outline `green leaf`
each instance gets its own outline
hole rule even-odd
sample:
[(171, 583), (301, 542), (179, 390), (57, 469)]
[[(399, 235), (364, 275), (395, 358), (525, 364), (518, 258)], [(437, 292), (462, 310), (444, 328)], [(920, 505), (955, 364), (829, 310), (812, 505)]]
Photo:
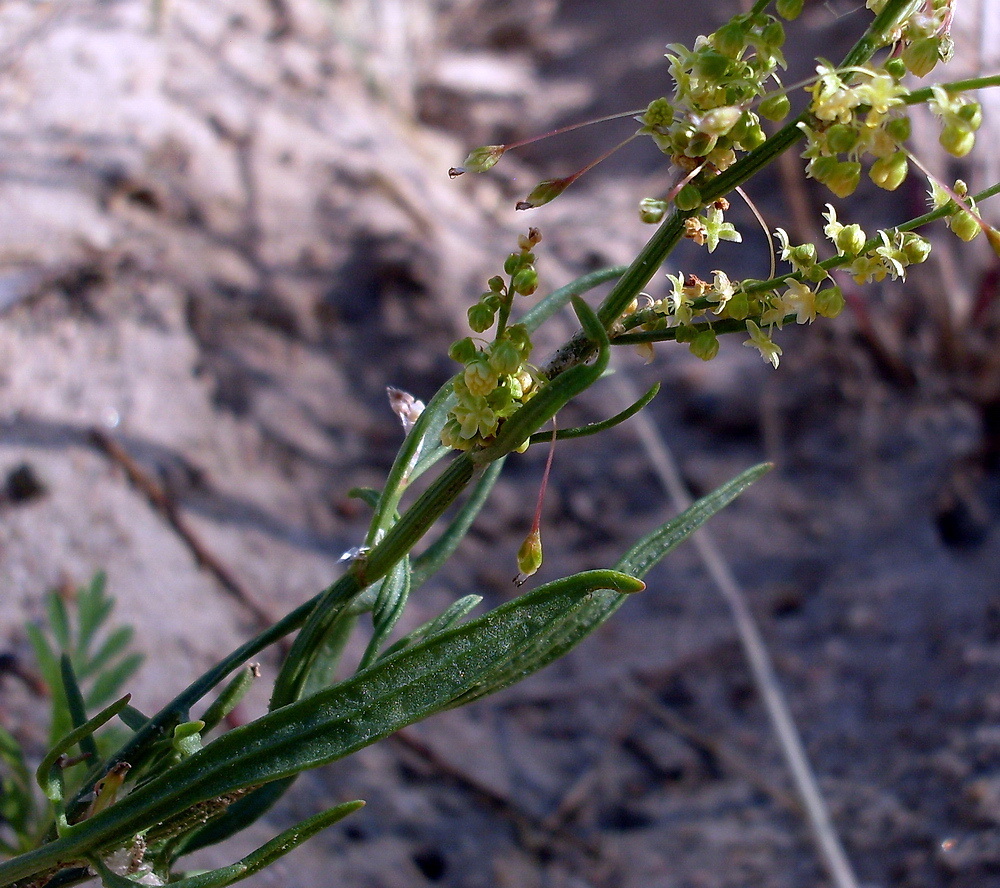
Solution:
[[(82, 694), (73, 669), (71, 659), (67, 654), (63, 654), (60, 661), (61, 669), (61, 679), (68, 706), (69, 715), (74, 728), (79, 728), (86, 724), (87, 720), (86, 708)], [(92, 762), (97, 762), (99, 755), (93, 736), (89, 734), (80, 739), (80, 749), (82, 754), (89, 757)]]
[(63, 598), (56, 592), (50, 592), (45, 599), (47, 618), (58, 647), (62, 652), (70, 652), (72, 648), (71, 632), (68, 613)]
[(205, 711), (201, 718), (203, 725), (203, 734), (207, 734), (232, 712), (245, 695), (259, 674), (259, 670), (253, 666), (247, 666), (238, 673), (227, 685), (212, 704)]
[[(603, 432), (620, 424), (635, 415), (655, 397), (660, 388), (660, 384), (656, 382), (644, 395), (631, 405), (608, 419), (580, 427), (556, 430), (556, 440), (569, 439), (587, 436)], [(549, 443), (552, 439), (552, 434), (548, 432), (538, 432), (530, 437), (530, 444)]]
[(117, 664), (104, 670), (98, 675), (86, 697), (88, 707), (95, 708), (102, 705), (117, 694), (125, 683), (134, 675), (144, 661), (144, 655), (137, 653), (124, 656)]
[(99, 628), (105, 623), (114, 607), (115, 599), (105, 595), (106, 581), (106, 574), (102, 571), (95, 574), (90, 584), (79, 592), (77, 598), (78, 640), (77, 646), (81, 656), (85, 659), (90, 646)]
[(521, 318), (521, 322), (527, 327), (529, 332), (533, 332), (568, 303), (573, 296), (578, 296), (606, 282), (620, 277), (627, 269), (626, 264), (603, 268), (585, 275), (554, 291), (541, 300)]
[(453, 626), (482, 602), (482, 596), (476, 595), (468, 595), (456, 601), (441, 614), (416, 629), (396, 642), (382, 654), (382, 658), (389, 656), (424, 639), (429, 638)]
[(372, 636), (359, 664), (359, 669), (368, 668), (378, 657), (380, 649), (398, 621), (408, 600), (411, 585), (410, 560), (407, 555), (396, 565), (382, 581), (373, 611), (373, 631)]
[(100, 672), (114, 659), (128, 648), (134, 636), (134, 629), (130, 626), (121, 626), (110, 633), (95, 653), (85, 664), (81, 672), (82, 677), (87, 678)]
[[(0, 727), (0, 763), (3, 767), (0, 773), (0, 821), (6, 822), (18, 838), (18, 846), (23, 846), (28, 840), (35, 809), (35, 804), (30, 773), (26, 764), (21, 746), (12, 734)], [(11, 853), (17, 853), (22, 847), (11, 847)]]

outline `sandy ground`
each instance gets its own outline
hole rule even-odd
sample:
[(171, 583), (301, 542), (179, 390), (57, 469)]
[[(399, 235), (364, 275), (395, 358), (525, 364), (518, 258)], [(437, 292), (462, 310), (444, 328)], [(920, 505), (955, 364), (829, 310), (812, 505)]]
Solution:
[[(667, 181), (657, 152), (638, 146), (529, 219), (510, 208), (538, 178), (564, 173), (615, 142), (615, 126), (530, 149), (486, 179), (450, 181), (444, 172), (472, 145), (521, 137), (575, 118), (641, 106), (667, 88), (662, 46), (713, 27), (715, 20), (680, 25), (675, 4), (565, 2), (420, 5), (302, 0), (190, 0), (38, 3), (10, 0), (0, 11), (0, 479), (7, 478), (0, 508), (0, 649), (31, 669), (23, 622), (40, 618), (43, 592), (107, 571), (119, 618), (134, 625), (149, 661), (130, 687), (140, 708), (151, 711), (252, 630), (262, 614), (279, 615), (324, 587), (365, 528), (365, 510), (347, 491), (380, 484), (402, 434), (383, 397), (388, 383), (427, 398), (451, 372), (444, 350), (462, 328), (465, 308), (529, 222), (544, 229), (539, 268), (551, 287), (597, 265), (627, 260), (648, 236), (633, 208)], [(786, 360), (775, 374), (734, 341), (712, 365), (664, 350), (650, 367), (628, 354), (618, 366), (638, 386), (665, 382), (652, 415), (697, 494), (766, 457), (778, 468), (711, 527), (758, 615), (848, 852), (866, 884), (918, 888), (1000, 886), (1000, 599), (997, 595), (1000, 417), (995, 264), (942, 240), (941, 262), (923, 269), (923, 284), (864, 292), (837, 323), (785, 333)], [(200, 859), (220, 865), (325, 804), (363, 796), (369, 807), (257, 877), (254, 885), (312, 886), (781, 886), (822, 885), (823, 876), (726, 612), (692, 549), (682, 548), (612, 622), (568, 659), (491, 701), (443, 716), (302, 781), (286, 802), (239, 843)], [(611, 563), (631, 540), (672, 513), (633, 429), (561, 450), (547, 501), (545, 578)], [(459, 557), (412, 604), (405, 623), (415, 625), (470, 591), (497, 602), (510, 596), (514, 553), (530, 522), (541, 466), (538, 455), (514, 461)], [(817, 5), (807, 8), (792, 68), (854, 39), (859, 13)], [(38, 702), (14, 675), (0, 685), (2, 723), (35, 749), (42, 739)], [(855, 212), (891, 222), (922, 201), (918, 188), (894, 202), (861, 194)], [(761, 275), (761, 248), (721, 248), (710, 265)], [(579, 407), (575, 419), (596, 419), (623, 405), (609, 384)], [(187, 540), (136, 483), (136, 472), (173, 502)], [(775, 178), (756, 197), (769, 215), (786, 214)], [(26, 465), (41, 487), (29, 497), (13, 482)], [(965, 174), (993, 182), (989, 152)], [(961, 56), (970, 70), (993, 70), (972, 50)], [(263, 686), (240, 713), (251, 718), (267, 696)], [(191, 551), (192, 538), (211, 556), (211, 571)], [(680, 257), (686, 272), (705, 260), (690, 250)], [(989, 10), (974, 45), (988, 49)], [(816, 209), (826, 196), (799, 190)]]

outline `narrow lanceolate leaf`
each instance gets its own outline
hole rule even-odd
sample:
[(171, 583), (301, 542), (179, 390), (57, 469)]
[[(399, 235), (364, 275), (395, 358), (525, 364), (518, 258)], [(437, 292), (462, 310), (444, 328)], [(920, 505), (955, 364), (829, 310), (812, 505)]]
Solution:
[[(533, 644), (511, 659), (505, 672), (496, 672), (489, 683), (483, 683), (456, 700), (454, 705), (462, 705), (492, 693), (517, 681), (527, 673), (562, 656), (611, 616), (626, 599), (626, 595), (604, 588), (574, 608), (568, 608), (561, 618), (535, 637)], [(644, 577), (650, 569), (706, 521), (770, 469), (770, 464), (762, 464), (746, 471), (718, 489), (695, 503), (683, 513), (655, 530), (634, 546), (617, 564), (615, 568), (638, 578)]]
[(344, 756), (411, 723), (443, 709), (472, 688), (490, 683), (568, 611), (606, 588), (620, 594), (642, 588), (642, 582), (616, 571), (593, 571), (543, 586), (478, 618), (397, 653), (328, 690), (279, 709), (246, 726), (232, 730), (150, 782), (139, 787), (105, 811), (70, 828), (64, 837), (16, 860), (0, 864), (0, 886), (62, 861), (77, 859), (96, 848), (113, 848), (150, 824), (163, 824), (199, 805), (250, 787), (290, 776)]

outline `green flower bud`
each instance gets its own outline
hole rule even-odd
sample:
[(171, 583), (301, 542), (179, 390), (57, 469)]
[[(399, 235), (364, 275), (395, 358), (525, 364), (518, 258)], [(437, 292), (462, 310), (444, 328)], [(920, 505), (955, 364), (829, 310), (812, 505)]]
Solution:
[(480, 333), (484, 332), (490, 328), (494, 323), (495, 311), (482, 303), (478, 303), (468, 308), (468, 319), (470, 328), (475, 332)]
[(968, 102), (958, 107), (955, 115), (967, 126), (970, 131), (978, 130), (982, 122), (982, 113), (980, 104), (976, 102)]
[(478, 172), (483, 172), (494, 166), (506, 150), (506, 145), (488, 145), (473, 150), (467, 157), (463, 165), (449, 170), (449, 176), (454, 179), (467, 171)]
[(730, 59), (719, 53), (706, 48), (699, 53), (696, 65), (697, 74), (711, 81), (720, 81), (727, 73), (731, 64)]
[(466, 364), (475, 357), (478, 350), (473, 340), (468, 336), (453, 343), (449, 349), (448, 353), (450, 358), (455, 361), (462, 364)]
[(743, 17), (736, 17), (715, 31), (711, 38), (712, 45), (723, 55), (731, 59), (737, 58), (746, 46), (747, 25)]
[(925, 261), (931, 253), (931, 243), (925, 238), (913, 232), (906, 232), (903, 234), (902, 247), (902, 251), (908, 264), (919, 264)]
[(688, 211), (693, 210), (701, 206), (701, 191), (694, 185), (688, 182), (678, 193), (674, 199), (674, 202), (677, 208), (682, 211)]
[(521, 361), (521, 354), (517, 347), (507, 339), (501, 339), (491, 346), (488, 360), (491, 367), (501, 376), (515, 373), (520, 369)]
[(761, 34), (761, 39), (764, 45), (769, 48), (774, 49), (780, 48), (785, 43), (785, 31), (782, 23), (776, 19), (772, 19), (765, 27)]
[(825, 131), (825, 144), (830, 151), (840, 154), (849, 152), (854, 149), (859, 139), (859, 133), (852, 127), (845, 124), (834, 124)]
[(902, 143), (910, 138), (912, 127), (909, 117), (894, 117), (887, 122), (885, 126), (885, 130), (895, 142)]
[(712, 329), (706, 329), (698, 332), (690, 342), (689, 347), (690, 352), (697, 357), (705, 361), (709, 361), (716, 357), (719, 351), (719, 342), (716, 335)]
[(974, 134), (953, 124), (946, 124), (940, 134), (939, 141), (943, 148), (950, 154), (956, 157), (964, 157), (969, 153), (974, 145), (975, 139)]
[(830, 318), (835, 318), (841, 313), (845, 305), (845, 300), (840, 286), (833, 286), (819, 291), (815, 297), (815, 306), (817, 314), (823, 317)]
[(869, 174), (872, 181), (879, 187), (889, 191), (893, 191), (900, 186), (907, 176), (908, 166), (906, 155), (901, 151), (887, 157), (878, 158), (871, 167)]
[(979, 224), (971, 214), (965, 211), (961, 211), (950, 217), (948, 223), (951, 230), (963, 241), (968, 242), (972, 240), (978, 235), (981, 230)]
[(766, 135), (761, 127), (759, 123), (750, 129), (744, 137), (738, 140), (742, 150), (748, 151), (752, 151), (761, 146), (767, 139)]
[(778, 94), (765, 99), (758, 107), (759, 114), (766, 119), (777, 122), (785, 118), (790, 113), (790, 101), (786, 94)]
[(514, 275), (511, 282), (511, 287), (514, 292), (523, 295), (530, 295), (536, 291), (538, 284), (538, 275), (534, 267), (529, 265), (517, 271)]
[(501, 297), (495, 293), (491, 292), (481, 294), (480, 303), (495, 313), (500, 307), (502, 303)]
[(728, 316), (739, 320), (745, 320), (749, 315), (750, 308), (748, 295), (742, 291), (738, 291), (726, 302), (726, 312)]
[(814, 283), (818, 283), (826, 279), (828, 275), (828, 273), (821, 265), (817, 264), (809, 268), (804, 273), (804, 278), (808, 281)]
[(917, 77), (924, 77), (935, 67), (940, 59), (939, 48), (939, 38), (932, 36), (916, 39), (904, 48), (901, 57), (907, 69)]
[(750, 130), (759, 124), (759, 118), (752, 112), (744, 109), (737, 121), (729, 131), (728, 135), (735, 143), (740, 143)]
[(571, 178), (563, 178), (561, 179), (545, 180), (539, 183), (529, 194), (526, 199), (517, 203), (515, 209), (524, 210), (538, 207), (548, 203), (560, 195), (570, 183)]
[(717, 140), (716, 136), (701, 132), (698, 132), (692, 135), (684, 152), (689, 157), (704, 157), (710, 153), (715, 147)]
[(503, 270), (508, 275), (512, 275), (520, 268), (522, 261), (522, 254), (518, 252), (511, 252), (508, 256), (504, 263)]
[(642, 222), (651, 224), (655, 224), (660, 222), (668, 208), (667, 202), (651, 198), (644, 198), (639, 205), (639, 215)]
[(490, 364), (485, 355), (481, 354), (467, 364), (463, 375), (464, 383), (472, 396), (486, 396), (496, 388), (499, 378), (497, 373)]
[(777, 0), (776, 7), (776, 11), (785, 19), (790, 21), (796, 19), (800, 14), (803, 8), (803, 0)]
[(698, 335), (698, 329), (692, 325), (681, 325), (676, 328), (675, 339), (678, 343), (692, 343)]
[(825, 184), (832, 176), (836, 174), (839, 163), (836, 157), (830, 156), (822, 156), (811, 159), (809, 164), (807, 170), (810, 175), (818, 181)]
[(522, 360), (526, 360), (530, 355), (533, 345), (527, 327), (523, 324), (515, 324), (508, 327), (505, 332), (505, 337), (517, 348)]
[(700, 128), (702, 132), (716, 137), (726, 135), (738, 121), (742, 115), (742, 110), (737, 106), (723, 106), (714, 109), (705, 114), (701, 119)]
[(541, 565), (543, 560), (542, 548), (539, 529), (534, 529), (524, 540), (517, 553), (517, 562), (519, 573), (515, 581), (520, 585), (537, 571)]
[(488, 282), (488, 287), (491, 292), (496, 293), (503, 293), (505, 284), (502, 276), (497, 275), (490, 278)]
[(906, 72), (906, 66), (901, 58), (895, 57), (886, 61), (884, 65), (884, 69), (894, 80), (898, 81), (902, 79)]
[(849, 256), (856, 256), (862, 249), (867, 240), (864, 230), (858, 224), (844, 225), (835, 237), (835, 243), (839, 252)]
[(839, 197), (844, 198), (852, 194), (859, 184), (861, 172), (861, 166), (860, 162), (845, 161), (837, 164), (833, 174), (823, 182), (831, 191)]
[(815, 245), (811, 243), (806, 243), (801, 245), (796, 246), (790, 250), (789, 257), (792, 264), (797, 268), (807, 268), (816, 263), (817, 251)]
[(663, 97), (651, 101), (642, 117), (642, 121), (647, 127), (656, 128), (667, 128), (672, 124), (674, 115), (674, 110), (672, 105), (667, 98)]

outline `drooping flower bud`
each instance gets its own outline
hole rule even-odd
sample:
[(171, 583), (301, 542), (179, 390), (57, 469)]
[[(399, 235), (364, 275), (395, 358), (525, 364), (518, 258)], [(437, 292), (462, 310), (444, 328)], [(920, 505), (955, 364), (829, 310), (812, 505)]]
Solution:
[(759, 115), (768, 120), (776, 122), (783, 120), (790, 112), (791, 104), (786, 94), (778, 94), (765, 99), (758, 108)]
[(800, 14), (804, 5), (803, 0), (777, 0), (776, 7), (776, 11), (785, 19), (790, 21), (796, 19)]
[(467, 157), (463, 165), (449, 169), (449, 176), (454, 179), (468, 171), (475, 172), (483, 172), (490, 169), (495, 165), (506, 150), (506, 145), (487, 145), (473, 150)]
[(538, 570), (543, 561), (543, 557), (540, 532), (537, 528), (530, 532), (521, 545), (517, 554), (518, 575), (515, 579), (516, 585), (521, 585)]
[(840, 286), (833, 286), (819, 291), (815, 297), (815, 308), (818, 315), (827, 318), (835, 318), (841, 313), (845, 305), (845, 300)]
[(719, 342), (717, 337), (713, 330), (709, 329), (705, 329), (698, 332), (690, 342), (689, 347), (690, 352), (697, 357), (705, 361), (711, 360), (717, 356), (719, 349)]
[(661, 221), (668, 207), (667, 202), (653, 198), (645, 198), (640, 202), (639, 209), (639, 215), (642, 222), (650, 224), (655, 224)]
[(845, 198), (853, 193), (859, 184), (861, 171), (861, 163), (852, 161), (845, 161), (837, 164), (831, 176), (824, 180), (824, 184), (838, 197)]
[(835, 237), (835, 243), (839, 252), (849, 256), (856, 256), (862, 249), (867, 240), (866, 234), (859, 224), (850, 224), (842, 227)]
[(896, 152), (895, 154), (877, 159), (872, 166), (869, 172), (870, 179), (879, 187), (892, 192), (901, 185), (905, 180), (908, 170), (908, 162), (904, 152)]
[(533, 266), (529, 265), (518, 270), (514, 275), (511, 282), (511, 288), (517, 293), (523, 295), (530, 295), (536, 291), (538, 284), (538, 276), (537, 272)]
[(924, 77), (936, 66), (940, 59), (939, 48), (940, 42), (939, 38), (932, 36), (920, 38), (910, 43), (904, 48), (901, 57), (908, 70), (917, 77)]
[(518, 210), (524, 210), (538, 207), (548, 203), (560, 195), (570, 183), (570, 178), (543, 180), (532, 190), (525, 200), (518, 202), (514, 207)]
[(953, 124), (945, 124), (939, 137), (939, 143), (949, 154), (960, 158), (966, 156), (973, 148), (975, 141), (974, 133)]
[(702, 201), (700, 190), (694, 185), (688, 182), (678, 193), (675, 197), (674, 202), (676, 206), (679, 210), (686, 211), (694, 210), (700, 206)]
[(830, 151), (839, 154), (850, 152), (856, 145), (859, 139), (859, 134), (855, 128), (846, 124), (837, 123), (825, 130), (825, 137), (826, 145)]

